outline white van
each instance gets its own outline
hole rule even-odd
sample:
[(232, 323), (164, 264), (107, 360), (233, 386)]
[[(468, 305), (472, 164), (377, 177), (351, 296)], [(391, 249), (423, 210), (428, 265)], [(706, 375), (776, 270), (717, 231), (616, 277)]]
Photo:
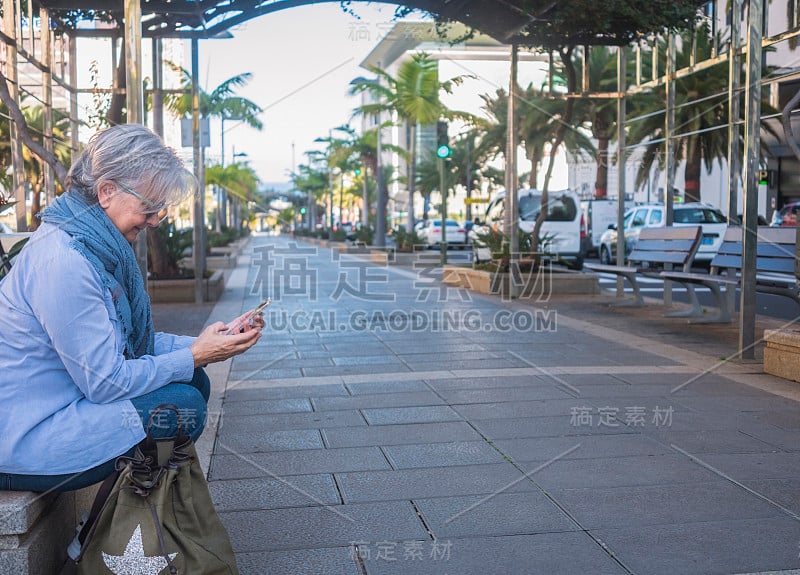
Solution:
[[(592, 254), (599, 254), (601, 245), (601, 237), (610, 226), (616, 226), (618, 219), (618, 203), (616, 199), (591, 199), (581, 201), (581, 207), (586, 225), (586, 235), (587, 237), (585, 251), (587, 255)], [(630, 201), (625, 201), (625, 212), (634, 206), (634, 202)]]
[[(570, 190), (549, 191), (548, 198), (548, 214), (540, 229), (540, 236), (548, 239), (541, 247), (544, 252), (565, 263), (571, 268), (578, 270), (582, 269), (585, 255), (585, 222), (581, 208), (579, 196)], [(491, 259), (489, 248), (476, 245), (477, 233), (490, 228), (499, 231), (503, 230), (505, 206), (505, 192), (500, 192), (488, 204), (482, 224), (473, 228), (470, 232), (473, 243), (473, 258), (475, 262), (487, 261)], [(518, 190), (519, 230), (528, 233), (532, 232), (541, 207), (541, 191), (533, 189)]]

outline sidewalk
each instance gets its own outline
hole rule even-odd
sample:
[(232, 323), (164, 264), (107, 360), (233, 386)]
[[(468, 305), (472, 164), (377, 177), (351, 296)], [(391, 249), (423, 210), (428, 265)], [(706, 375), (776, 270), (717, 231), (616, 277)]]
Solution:
[[(606, 574), (681, 574), (800, 573), (800, 386), (762, 373), (760, 364), (723, 360), (736, 352), (736, 326), (696, 325), (660, 317), (660, 308), (608, 308), (612, 296), (556, 296), (538, 307), (443, 287), (430, 269), (386, 268), (282, 238), (255, 234), (248, 249), (255, 257), (242, 258), (216, 306), (153, 306), (157, 329), (196, 334), (203, 323), (233, 318), (268, 294), (273, 298), (266, 335), (253, 351), (212, 367), (212, 419), (200, 445), (216, 506), (229, 530), (242, 574)], [(776, 323), (759, 319), (759, 331)]]

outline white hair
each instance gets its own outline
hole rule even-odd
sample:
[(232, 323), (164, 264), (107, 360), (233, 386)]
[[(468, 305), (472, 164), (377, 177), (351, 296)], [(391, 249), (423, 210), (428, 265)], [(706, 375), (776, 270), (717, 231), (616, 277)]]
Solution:
[(196, 189), (196, 181), (172, 148), (167, 147), (159, 136), (141, 124), (120, 124), (97, 132), (91, 138), (69, 171), (66, 183), (67, 189), (77, 189), (89, 200), (96, 201), (99, 183), (111, 181), (134, 189), (153, 204), (164, 205), (176, 205)]

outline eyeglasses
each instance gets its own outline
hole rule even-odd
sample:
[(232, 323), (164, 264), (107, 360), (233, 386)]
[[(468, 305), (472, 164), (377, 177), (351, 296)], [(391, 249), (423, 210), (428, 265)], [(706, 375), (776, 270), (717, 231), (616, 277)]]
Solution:
[(166, 207), (162, 204), (160, 206), (148, 199), (144, 197), (132, 189), (118, 182), (114, 183), (123, 191), (139, 199), (148, 208), (141, 213), (149, 220), (157, 216), (159, 224), (167, 218), (168, 214)]

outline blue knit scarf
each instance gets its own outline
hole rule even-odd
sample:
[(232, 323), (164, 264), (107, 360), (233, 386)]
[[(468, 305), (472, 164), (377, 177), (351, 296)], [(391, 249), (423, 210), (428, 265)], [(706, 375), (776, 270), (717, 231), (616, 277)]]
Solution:
[(111, 221), (97, 202), (89, 203), (78, 190), (70, 190), (59, 197), (39, 215), (42, 221), (56, 225), (72, 237), (70, 245), (86, 258), (99, 273), (104, 285), (111, 291), (117, 313), (126, 341), (125, 355), (128, 359), (154, 354), (154, 329), (151, 313), (150, 301), (133, 248)]

